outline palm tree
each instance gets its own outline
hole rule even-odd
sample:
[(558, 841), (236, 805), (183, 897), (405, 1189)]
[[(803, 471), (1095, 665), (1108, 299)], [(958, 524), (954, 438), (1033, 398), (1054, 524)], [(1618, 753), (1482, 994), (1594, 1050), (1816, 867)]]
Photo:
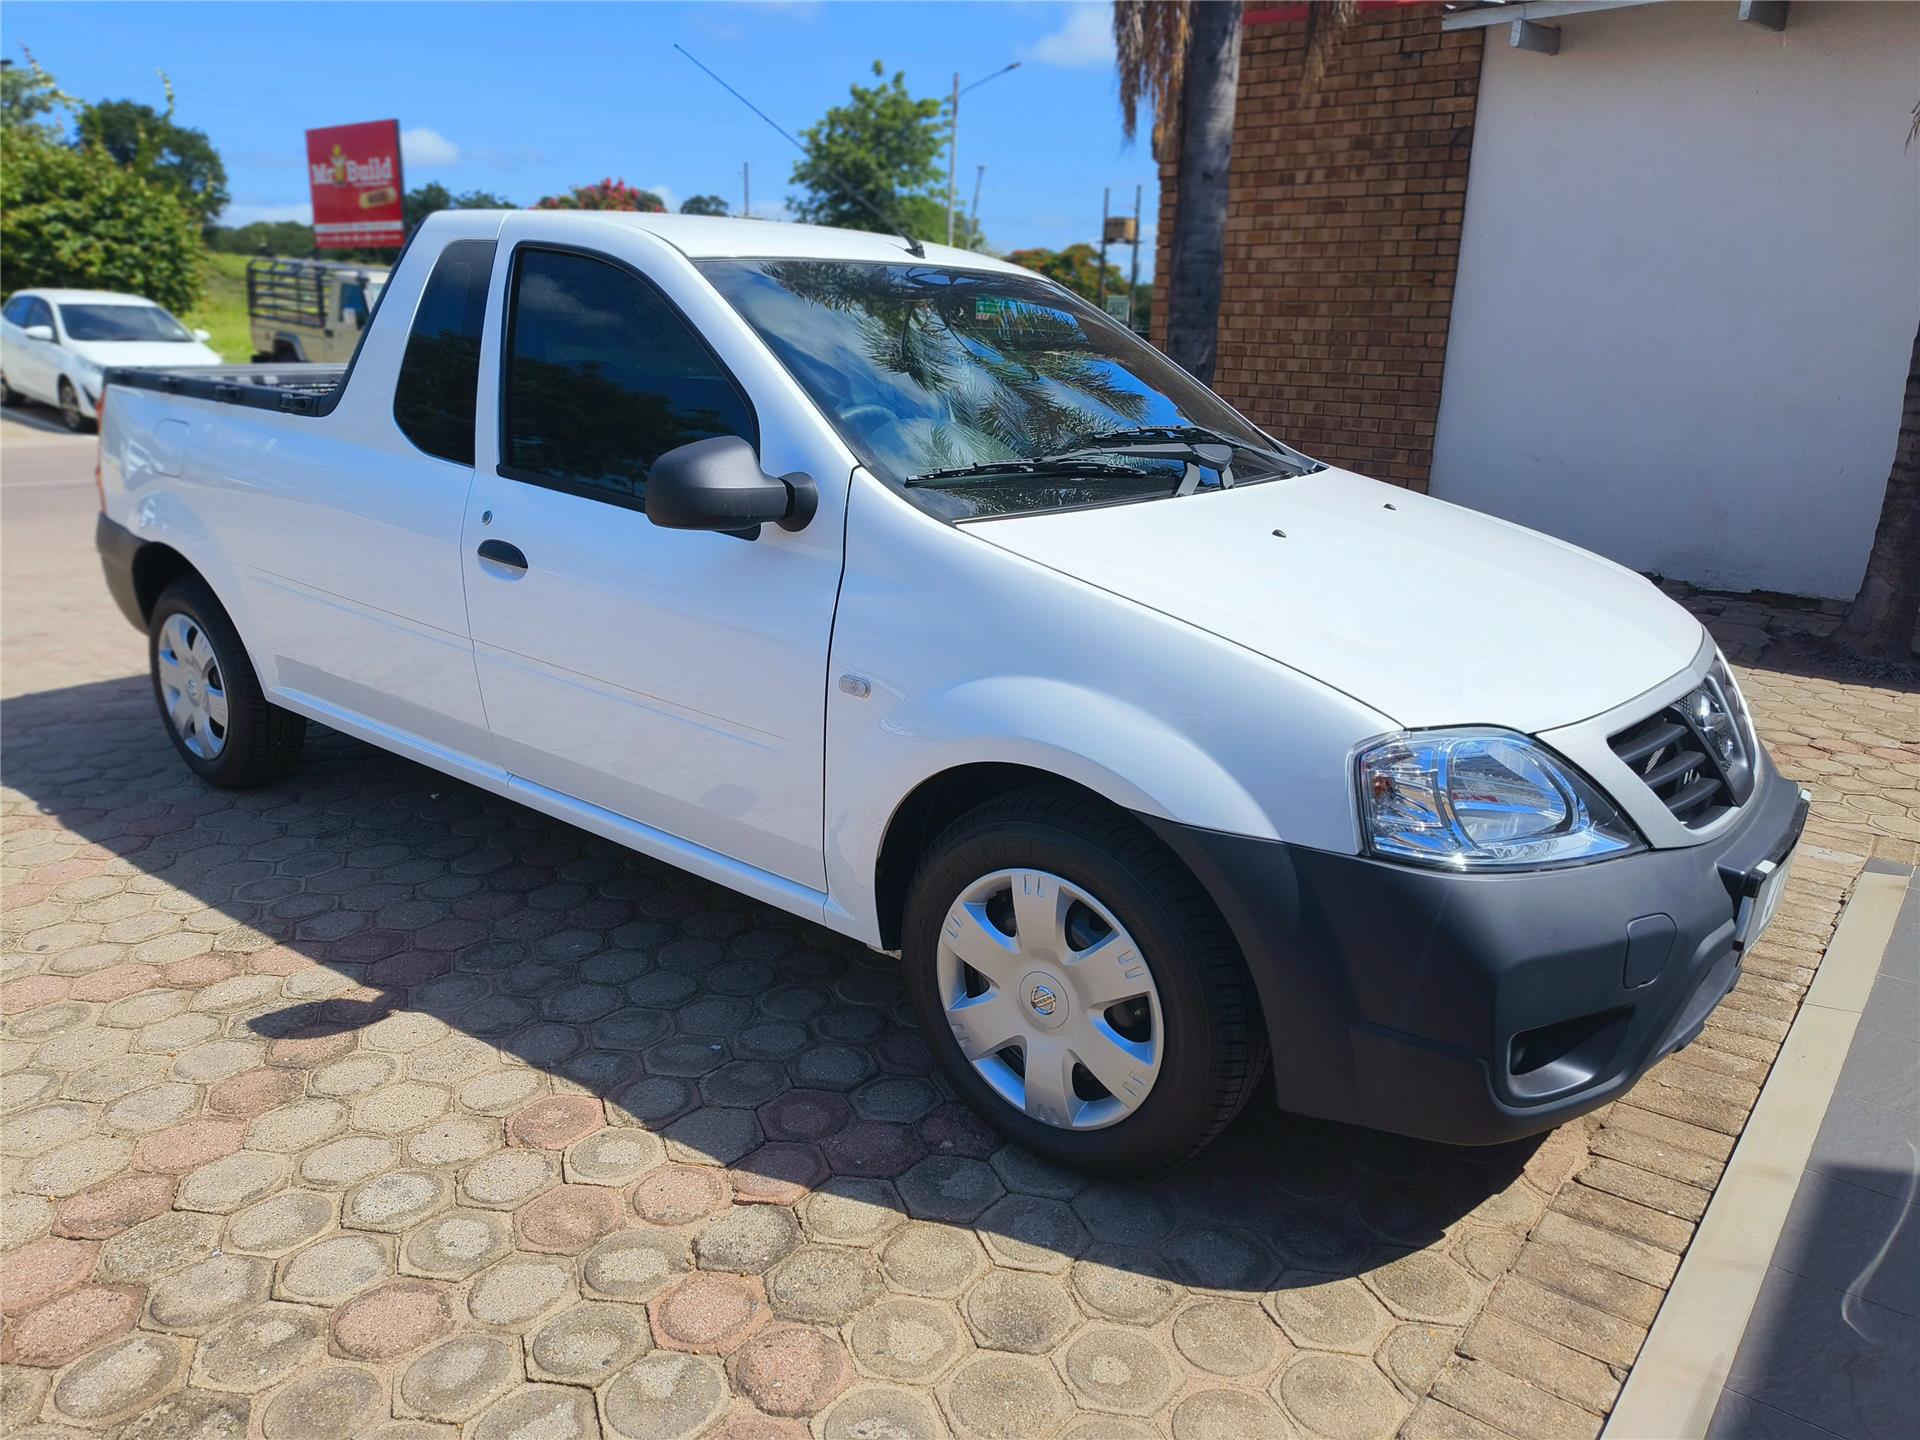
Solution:
[[(1153, 109), (1153, 152), (1162, 159), (1177, 142), (1179, 197), (1170, 244), (1167, 349), (1171, 357), (1203, 381), (1211, 383), (1215, 367), (1239, 68), (1242, 5), (1236, 0), (1114, 0), (1114, 30), (1120, 95), (1125, 135), (1134, 138), (1140, 101), (1147, 98)], [(1357, 15), (1357, 0), (1324, 0), (1308, 7), (1303, 83), (1316, 84), (1333, 46)]]

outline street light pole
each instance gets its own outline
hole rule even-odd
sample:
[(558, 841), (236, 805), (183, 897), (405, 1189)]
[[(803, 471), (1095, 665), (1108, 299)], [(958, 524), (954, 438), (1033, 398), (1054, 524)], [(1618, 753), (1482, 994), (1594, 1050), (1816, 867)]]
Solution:
[(946, 243), (951, 246), (955, 237), (958, 110), (960, 97), (965, 92), (1018, 68), (1021, 62), (1015, 61), (963, 87), (959, 73), (954, 74), (951, 101), (949, 148), (949, 172), (947, 192), (947, 226)]
[(953, 77), (953, 86), (951, 104), (949, 153), (949, 172), (947, 194), (947, 220), (946, 243), (952, 247), (955, 237), (955, 185), (957, 154), (958, 109), (961, 90), (960, 76), (957, 71)]

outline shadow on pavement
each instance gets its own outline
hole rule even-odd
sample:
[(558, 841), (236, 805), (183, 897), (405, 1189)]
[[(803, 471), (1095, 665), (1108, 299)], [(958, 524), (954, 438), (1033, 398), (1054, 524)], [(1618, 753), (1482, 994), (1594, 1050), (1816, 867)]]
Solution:
[[(6, 699), (4, 780), (54, 821), (198, 906), (126, 910), (115, 922), (127, 945), (185, 929), (214, 935), (213, 952), (240, 972), (287, 977), (271, 988), (233, 984), (232, 1014), (269, 1042), (270, 1063), (305, 1070), (352, 1048), (353, 1037), (390, 1016), (428, 1015), (553, 1077), (557, 1088), (603, 1099), (610, 1119), (663, 1135), (671, 1157), (728, 1165), (738, 1188), (796, 1195), (821, 1188), (974, 1232), (1017, 1267), (1055, 1270), (1082, 1256), (1127, 1276), (1255, 1297), (1363, 1274), (1448, 1236), (1523, 1232), (1544, 1200), (1518, 1183), (1534, 1142), (1465, 1151), (1287, 1116), (1263, 1093), (1201, 1160), (1151, 1184), (1087, 1184), (1004, 1145), (944, 1090), (909, 1013), (891, 958), (337, 733), (311, 729), (302, 768), (271, 789), (237, 795), (204, 787), (171, 752), (143, 675)], [(38, 852), (31, 822), (9, 834), (15, 914), (101, 863)], [(27, 949), (61, 949), (71, 967), (88, 963), (79, 938), (43, 931), (24, 936)], [(1463, 1270), (1449, 1284), (1482, 1295), (1489, 1282)], [(491, 1115), (511, 1116), (546, 1088), (533, 1087)]]

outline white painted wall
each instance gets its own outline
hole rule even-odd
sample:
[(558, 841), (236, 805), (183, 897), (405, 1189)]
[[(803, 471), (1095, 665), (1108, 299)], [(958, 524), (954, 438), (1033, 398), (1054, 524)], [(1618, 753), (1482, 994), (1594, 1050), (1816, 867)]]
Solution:
[(1563, 18), (1558, 56), (1511, 50), (1506, 25), (1488, 29), (1431, 485), (1432, 493), (1563, 537), (1629, 565), (1706, 586), (1851, 598), (1862, 575), (1890, 463), (1920, 303), (1920, 142), (1905, 148), (1910, 109), (1920, 95), (1920, 3), (1792, 3), (1784, 33), (1736, 22), (1736, 5), (1723, 1), (1642, 6)]

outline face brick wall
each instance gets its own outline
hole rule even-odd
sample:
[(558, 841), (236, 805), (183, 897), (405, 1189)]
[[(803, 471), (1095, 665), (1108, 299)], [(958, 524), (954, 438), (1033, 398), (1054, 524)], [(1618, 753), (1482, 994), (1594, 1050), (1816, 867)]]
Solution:
[[(1304, 24), (1248, 22), (1243, 33), (1215, 388), (1267, 429), (1316, 458), (1418, 489), (1426, 489), (1441, 384), (1483, 42), (1478, 30), (1442, 34), (1438, 4), (1365, 10), (1334, 50), (1327, 73), (1311, 95), (1301, 95)], [(1167, 277), (1178, 194), (1177, 152), (1162, 161), (1156, 276)], [(1153, 311), (1153, 339), (1164, 345), (1167, 307), (1163, 283)]]

